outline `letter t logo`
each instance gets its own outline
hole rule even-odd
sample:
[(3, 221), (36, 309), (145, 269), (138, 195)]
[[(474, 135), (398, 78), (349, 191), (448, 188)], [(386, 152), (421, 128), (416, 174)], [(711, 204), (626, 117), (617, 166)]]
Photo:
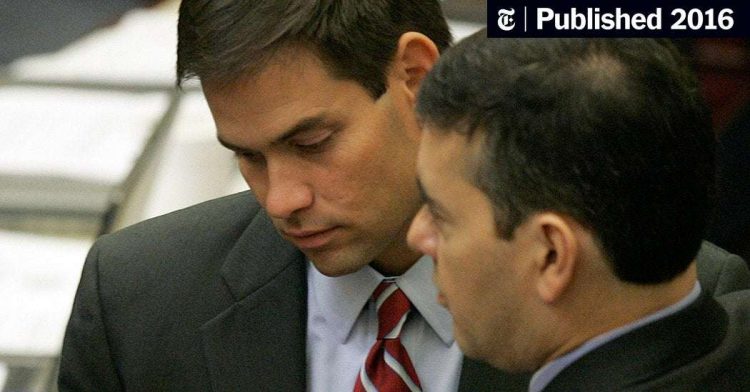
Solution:
[(499, 28), (504, 31), (512, 31), (515, 27), (515, 22), (513, 17), (515, 13), (515, 9), (502, 9), (498, 11), (498, 18), (497, 23)]

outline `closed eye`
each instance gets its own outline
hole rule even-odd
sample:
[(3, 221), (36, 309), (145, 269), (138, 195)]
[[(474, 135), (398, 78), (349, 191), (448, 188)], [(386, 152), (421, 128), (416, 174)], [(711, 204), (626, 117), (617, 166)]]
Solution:
[(291, 146), (299, 150), (306, 152), (319, 152), (324, 150), (325, 148), (333, 138), (335, 131), (330, 129), (325, 129), (310, 135), (296, 137), (289, 140)]
[(427, 207), (428, 214), (430, 218), (430, 219), (434, 226), (439, 228), (444, 224), (444, 220), (438, 211), (436, 211), (434, 207), (430, 204), (428, 202)]

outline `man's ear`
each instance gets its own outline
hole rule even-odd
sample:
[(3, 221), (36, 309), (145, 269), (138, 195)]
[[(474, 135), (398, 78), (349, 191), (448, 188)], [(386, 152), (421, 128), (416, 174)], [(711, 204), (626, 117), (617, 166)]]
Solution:
[(407, 32), (402, 35), (399, 40), (396, 52), (389, 74), (389, 83), (403, 83), (406, 89), (410, 102), (415, 102), (418, 90), (423, 79), (432, 68), (439, 56), (439, 52), (436, 46), (432, 40), (423, 34), (416, 32)]
[(535, 263), (536, 290), (539, 296), (545, 303), (550, 304), (556, 302), (571, 286), (576, 270), (579, 266), (581, 251), (581, 245), (576, 233), (576, 228), (570, 223), (569, 219), (565, 218), (558, 214), (545, 212), (538, 214), (531, 218), (539, 251)]

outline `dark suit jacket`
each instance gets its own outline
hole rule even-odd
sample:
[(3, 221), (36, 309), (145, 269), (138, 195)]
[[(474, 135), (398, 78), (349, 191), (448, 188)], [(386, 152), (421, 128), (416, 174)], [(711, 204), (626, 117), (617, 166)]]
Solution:
[(750, 391), (750, 289), (721, 296), (717, 301), (705, 294), (685, 310), (624, 335), (587, 354), (564, 370), (548, 385), (544, 392), (601, 391), (715, 391), (719, 392)]
[(716, 208), (707, 235), (710, 240), (750, 260), (750, 177), (747, 172), (750, 167), (750, 102), (749, 100), (719, 137), (716, 154), (717, 178)]
[[(62, 350), (59, 384), (60, 391), (304, 391), (306, 378), (305, 345), (306, 307), (306, 269), (303, 255), (278, 235), (267, 216), (248, 191), (212, 201), (138, 224), (117, 233), (101, 237), (91, 250), (85, 264)], [(466, 358), (459, 386), (461, 391), (526, 391), (528, 375), (508, 375)], [(705, 263), (706, 288), (721, 291), (750, 285), (750, 276), (743, 261), (709, 248), (710, 257), (720, 257)]]

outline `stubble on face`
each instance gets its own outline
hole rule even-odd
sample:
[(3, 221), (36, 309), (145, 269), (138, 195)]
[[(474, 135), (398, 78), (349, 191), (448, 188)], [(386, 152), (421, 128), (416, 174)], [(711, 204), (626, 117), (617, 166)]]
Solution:
[(410, 124), (400, 116), (387, 93), (377, 103), (384, 112), (381, 120), (372, 128), (358, 131), (365, 132), (364, 139), (369, 144), (341, 174), (342, 179), (340, 188), (349, 187), (356, 189), (346, 194), (339, 193), (340, 198), (335, 202), (354, 217), (347, 228), (349, 235), (347, 243), (325, 252), (311, 252), (307, 255), (322, 273), (331, 276), (338, 276), (355, 272), (368, 264), (386, 276), (397, 276), (409, 269), (422, 255), (408, 247), (405, 236), (410, 223), (421, 204), (416, 185), (416, 157), (419, 140), (413, 136), (415, 124)]
[[(420, 256), (408, 248), (405, 241), (406, 227), (420, 205), (415, 183), (415, 165), (419, 130), (411, 107), (406, 108), (405, 101), (389, 88), (377, 101), (357, 82), (332, 78), (318, 58), (295, 52), (295, 64), (282, 60), (228, 92), (214, 91), (212, 110), (217, 118), (217, 126), (224, 125), (222, 135), (240, 145), (245, 144), (264, 153), (266, 167), (279, 168), (282, 161), (287, 178), (276, 177), (240, 159), (240, 167), (247, 182), (261, 204), (271, 215), (274, 225), (284, 238), (297, 245), (322, 273), (331, 276), (338, 276), (354, 272), (369, 264), (387, 275), (399, 275), (411, 266)], [(341, 128), (334, 136), (330, 149), (313, 157), (274, 147), (270, 142), (302, 117), (312, 113), (326, 113), (335, 117)], [(288, 214), (271, 214), (265, 199), (271, 191), (269, 187), (291, 178), (296, 180), (287, 183), (289, 192), (301, 189), (311, 195), (310, 202)], [(333, 229), (328, 239), (316, 241), (299, 237), (310, 231)], [(276, 202), (290, 194), (276, 192)], [(271, 135), (261, 136), (257, 133), (270, 131)]]

